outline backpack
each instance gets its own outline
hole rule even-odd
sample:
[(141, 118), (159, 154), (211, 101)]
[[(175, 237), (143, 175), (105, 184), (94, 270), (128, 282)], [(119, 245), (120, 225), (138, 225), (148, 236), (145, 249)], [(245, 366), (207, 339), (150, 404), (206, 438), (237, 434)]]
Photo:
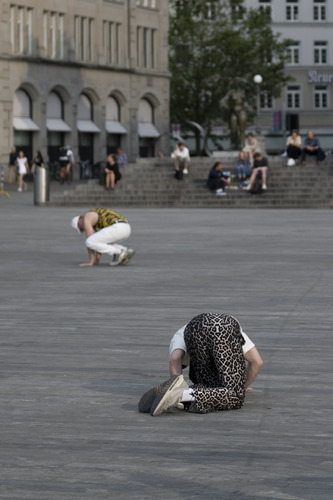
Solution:
[(180, 170), (176, 170), (174, 175), (177, 180), (182, 180), (183, 178), (183, 171), (181, 168)]
[(251, 194), (262, 194), (262, 185), (261, 181), (257, 180), (256, 180), (253, 185), (251, 190), (250, 191)]

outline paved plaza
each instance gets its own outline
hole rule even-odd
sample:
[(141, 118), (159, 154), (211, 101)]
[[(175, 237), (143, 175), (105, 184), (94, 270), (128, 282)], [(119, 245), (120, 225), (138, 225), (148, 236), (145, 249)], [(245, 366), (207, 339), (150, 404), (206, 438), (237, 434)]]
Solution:
[[(111, 268), (104, 256), (99, 267), (81, 269), (78, 264), (88, 259), (83, 239), (70, 228), (71, 218), (93, 207), (71, 208), (34, 207), (31, 192), (19, 194), (13, 191), (10, 199), (0, 194), (1, 254), (1, 279), (0, 324), (1, 334), (0, 401), (1, 437), (0, 460), (0, 498), (39, 500), (185, 500), (189, 499), (226, 500), (328, 500), (332, 498), (333, 468), (332, 424), (333, 420), (332, 362), (333, 338), (332, 211), (152, 209), (118, 209), (131, 222), (132, 235), (128, 242), (137, 252), (129, 266)], [(173, 333), (195, 315), (202, 312), (227, 312), (236, 316), (260, 352), (265, 364), (241, 410), (200, 415), (181, 412), (153, 416), (137, 413), (137, 403), (142, 393), (168, 377), (168, 344)]]

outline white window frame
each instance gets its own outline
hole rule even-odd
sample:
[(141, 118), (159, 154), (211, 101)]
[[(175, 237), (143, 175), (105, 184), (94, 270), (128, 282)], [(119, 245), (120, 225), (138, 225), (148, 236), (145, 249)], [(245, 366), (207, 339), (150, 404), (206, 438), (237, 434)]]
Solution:
[[(326, 86), (317, 85), (314, 87), (313, 96), (313, 103), (314, 109), (319, 110), (325, 110), (329, 108), (329, 94), (328, 87)], [(318, 106), (316, 102), (318, 98)]]
[(286, 19), (288, 22), (292, 22), (299, 21), (299, 4), (298, 0), (287, 0), (286, 7)]
[(266, 92), (261, 92), (260, 95), (260, 110), (272, 110), (274, 106), (274, 100), (272, 95), (271, 95)]
[(322, 22), (327, 20), (327, 11), (326, 0), (314, 0), (313, 3), (313, 21), (316, 22)]
[[(297, 85), (293, 86), (291, 85), (287, 87), (286, 92), (286, 98), (287, 108), (288, 110), (293, 109), (300, 109), (301, 107), (301, 87)], [(289, 100), (291, 97), (291, 105), (289, 105)], [(297, 102), (298, 100), (298, 104), (297, 106)]]
[(267, 16), (272, 20), (273, 16), (272, 6), (271, 4), (271, 0), (259, 0), (259, 11), (260, 11)]
[(300, 63), (300, 43), (298, 42), (294, 42), (294, 44), (288, 47), (288, 55), (289, 59), (287, 63), (289, 65), (299, 65)]
[(328, 43), (325, 41), (314, 41), (314, 64), (317, 65), (327, 65), (328, 63)]

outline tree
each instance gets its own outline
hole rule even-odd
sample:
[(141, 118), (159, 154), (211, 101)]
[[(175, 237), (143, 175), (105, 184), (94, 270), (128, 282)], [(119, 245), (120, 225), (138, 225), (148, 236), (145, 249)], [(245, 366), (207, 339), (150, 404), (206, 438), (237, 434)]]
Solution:
[[(290, 79), (284, 72), (284, 67), (287, 57), (287, 50), (291, 40), (281, 40), (279, 35), (273, 33), (267, 13), (254, 9), (243, 9), (241, 0), (216, 0), (209, 2), (201, 0), (170, 0), (169, 61), (171, 75), (171, 121), (187, 128), (192, 128), (191, 122), (199, 123), (209, 133), (213, 124), (221, 123), (222, 119), (228, 123), (230, 110), (221, 111), (221, 101), (235, 85), (235, 80), (244, 82), (242, 87), (249, 110), (248, 115), (249, 123), (254, 119), (256, 104), (256, 93), (253, 76), (259, 73), (263, 78), (261, 91), (278, 98), (282, 89)], [(200, 154), (200, 131), (194, 127), (197, 154)]]

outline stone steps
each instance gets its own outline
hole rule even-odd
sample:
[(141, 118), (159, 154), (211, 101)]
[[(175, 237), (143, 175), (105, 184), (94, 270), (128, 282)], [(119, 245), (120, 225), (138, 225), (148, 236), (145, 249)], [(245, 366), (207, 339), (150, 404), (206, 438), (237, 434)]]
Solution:
[[(75, 190), (64, 190), (63, 195), (53, 197), (51, 204), (64, 206), (79, 205), (107, 205), (149, 207), (207, 207), (250, 208), (258, 207), (273, 208), (277, 207), (292, 208), (325, 208), (332, 207), (333, 177), (331, 173), (331, 164), (327, 159), (324, 167), (317, 167), (315, 163), (309, 164), (305, 167), (300, 166), (288, 167), (283, 165), (280, 157), (269, 158), (270, 164), (270, 172), (268, 180), (268, 190), (260, 195), (253, 195), (241, 189), (235, 190), (227, 190), (227, 196), (218, 197), (215, 193), (208, 190), (205, 185), (209, 169), (213, 163), (211, 158), (196, 158), (191, 161), (190, 173), (181, 181), (174, 179), (172, 162), (168, 159), (159, 160), (155, 159), (141, 159), (135, 164), (127, 165), (121, 181), (112, 193), (105, 191), (104, 187), (99, 185), (97, 179), (77, 186)], [(223, 165), (225, 169), (234, 172), (234, 159), (223, 159)]]

